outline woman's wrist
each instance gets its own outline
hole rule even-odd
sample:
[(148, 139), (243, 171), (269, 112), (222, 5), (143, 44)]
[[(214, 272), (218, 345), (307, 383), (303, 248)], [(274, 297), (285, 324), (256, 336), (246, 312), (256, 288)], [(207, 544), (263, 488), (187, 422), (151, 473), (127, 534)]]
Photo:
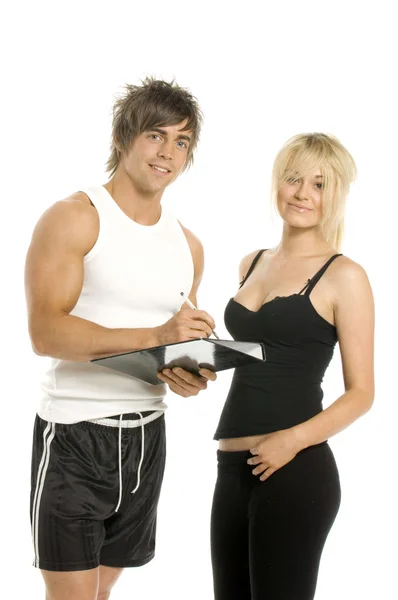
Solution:
[(295, 446), (298, 452), (306, 448), (311, 445), (310, 441), (309, 441), (307, 432), (305, 426), (304, 428), (302, 423), (291, 428), (290, 430), (293, 437)]

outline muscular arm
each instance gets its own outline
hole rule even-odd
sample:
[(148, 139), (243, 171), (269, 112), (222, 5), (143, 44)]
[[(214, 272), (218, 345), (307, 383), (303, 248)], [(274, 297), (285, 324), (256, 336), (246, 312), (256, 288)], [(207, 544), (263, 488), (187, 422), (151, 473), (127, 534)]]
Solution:
[(98, 235), (99, 223), (96, 210), (83, 199), (84, 194), (78, 194), (66, 200), (57, 203), (45, 212), (35, 228), (27, 256), (25, 275), (25, 283), (30, 337), (34, 351), (38, 354), (66, 360), (85, 361), (98, 357), (157, 345), (156, 328), (128, 329), (110, 329), (84, 319), (69, 314), (77, 303), (83, 284), (83, 265), (84, 257), (94, 245)]
[[(194, 275), (193, 284), (188, 296), (192, 303), (197, 307), (197, 295), (199, 286), (203, 276), (204, 266), (204, 254), (203, 247), (199, 239), (189, 230), (180, 223), (180, 224), (185, 235), (191, 252), (194, 269)], [(182, 308), (190, 308), (185, 303)]]
[[(177, 367), (172, 369), (166, 369), (162, 372), (158, 374), (159, 379), (168, 384), (171, 390), (178, 395), (185, 397), (196, 395), (202, 390), (207, 389), (207, 380), (215, 381), (217, 377), (215, 373), (203, 368), (199, 370), (200, 377), (188, 372), (181, 368)], [(197, 307), (197, 293), (203, 275), (204, 265), (204, 254), (202, 245), (198, 238), (189, 230), (181, 225), (191, 251), (194, 268), (194, 278), (192, 287), (188, 295), (193, 304)], [(209, 322), (211, 327), (208, 336), (215, 327), (215, 324), (211, 316)], [(190, 307), (186, 304), (182, 304), (183, 312)], [(193, 311), (197, 313), (203, 311)]]
[(302, 448), (322, 442), (344, 429), (359, 417), (370, 409), (374, 396), (374, 306), (371, 288), (365, 271), (357, 264), (347, 259), (335, 273), (335, 320), (342, 359), (345, 393), (321, 413), (294, 428)]

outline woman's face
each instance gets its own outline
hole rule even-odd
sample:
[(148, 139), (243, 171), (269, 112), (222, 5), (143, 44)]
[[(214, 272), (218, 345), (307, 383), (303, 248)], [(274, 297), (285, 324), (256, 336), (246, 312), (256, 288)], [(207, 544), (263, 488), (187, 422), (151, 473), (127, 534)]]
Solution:
[(282, 185), (278, 191), (277, 200), (278, 211), (281, 217), (285, 222), (294, 227), (304, 228), (318, 226), (322, 217), (322, 202), (323, 178), (320, 169), (316, 169), (303, 177), (292, 177)]

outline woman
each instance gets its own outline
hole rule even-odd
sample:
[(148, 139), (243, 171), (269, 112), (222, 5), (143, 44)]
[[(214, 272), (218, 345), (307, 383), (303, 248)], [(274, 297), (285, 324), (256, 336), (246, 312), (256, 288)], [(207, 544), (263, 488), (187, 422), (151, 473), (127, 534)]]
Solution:
[[(356, 171), (352, 157), (335, 137), (319, 133), (299, 135), (289, 140), (279, 153), (274, 164), (273, 185), (278, 212), (284, 222), (281, 243), (274, 249), (257, 251), (244, 258), (240, 267), (241, 287), (227, 305), (225, 315), (226, 326), (234, 339), (264, 342), (267, 362), (237, 369), (214, 437), (219, 440), (218, 473), (212, 512), (212, 559), (216, 600), (309, 600), (314, 598), (320, 558), (325, 541), (339, 508), (340, 492), (338, 471), (327, 441), (371, 408), (374, 394), (373, 359), (374, 310), (371, 288), (363, 268), (339, 252), (343, 228), (345, 200)], [(339, 341), (346, 392), (323, 411), (321, 381)]]

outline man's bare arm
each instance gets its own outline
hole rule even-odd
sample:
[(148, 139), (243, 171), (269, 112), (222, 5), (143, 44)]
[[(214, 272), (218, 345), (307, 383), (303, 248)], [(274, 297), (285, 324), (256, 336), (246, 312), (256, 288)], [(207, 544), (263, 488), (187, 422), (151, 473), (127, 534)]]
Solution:
[(97, 210), (87, 201), (85, 194), (78, 194), (66, 200), (57, 203), (45, 212), (39, 221), (34, 231), (26, 262), (25, 281), (30, 336), (34, 351), (38, 354), (66, 360), (85, 361), (102, 356), (141, 349), (172, 342), (190, 339), (194, 323), (197, 338), (198, 328), (206, 331), (212, 326), (205, 321), (209, 319), (204, 311), (181, 311), (163, 325), (153, 328), (121, 329), (110, 329), (70, 314), (77, 302), (82, 289), (84, 272), (83, 267), (84, 257), (94, 245), (98, 235), (99, 225)]
[[(200, 241), (190, 230), (186, 228), (180, 223), (180, 224), (185, 235), (191, 252), (194, 269), (194, 277), (192, 287), (188, 295), (192, 303), (197, 307), (197, 295), (199, 286), (203, 276), (204, 266), (204, 254), (203, 247)], [(188, 304), (184, 304), (182, 308), (189, 308)]]
[[(173, 392), (184, 397), (195, 396), (202, 390), (206, 389), (208, 380), (215, 381), (217, 377), (216, 373), (204, 368), (199, 370), (200, 377), (178, 367), (171, 369), (166, 369), (158, 374), (159, 379), (168, 385)], [(200, 283), (202, 279), (204, 268), (204, 256), (203, 247), (200, 241), (192, 232), (181, 225), (191, 251), (194, 268), (194, 278), (192, 287), (189, 294), (189, 298), (197, 307), (197, 294)], [(182, 313), (189, 309), (188, 305), (184, 303)], [(213, 320), (213, 325), (212, 329), (216, 328)], [(198, 313), (203, 311), (194, 311)]]

